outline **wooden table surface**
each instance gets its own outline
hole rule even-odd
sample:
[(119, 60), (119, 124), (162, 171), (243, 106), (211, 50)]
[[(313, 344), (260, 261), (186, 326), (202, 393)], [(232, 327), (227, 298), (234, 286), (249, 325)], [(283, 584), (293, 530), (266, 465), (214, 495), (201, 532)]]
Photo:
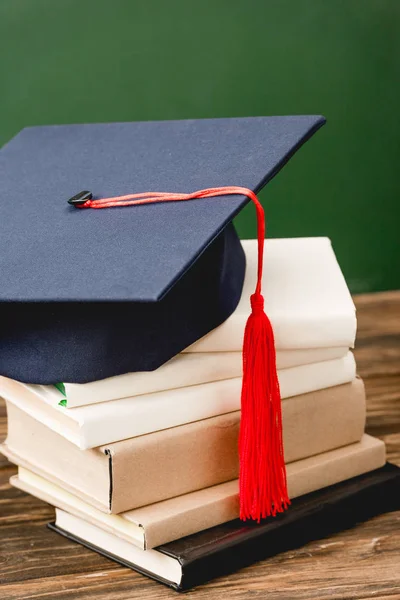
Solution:
[[(188, 593), (185, 598), (195, 596), (196, 600), (220, 598), (226, 593), (236, 600), (266, 598), (270, 600), (297, 599), (355, 599), (378, 598), (382, 600), (400, 598), (400, 511), (378, 517), (353, 529), (259, 563), (230, 576), (217, 579)], [(10, 487), (7, 480), (17, 470), (1, 456), (0, 461), (0, 596), (2, 600), (37, 598), (116, 600), (177, 598), (176, 593), (69, 541), (48, 530), (45, 525), (54, 518), (53, 509), (47, 504)], [(359, 374), (365, 379), (368, 405), (367, 432), (386, 441), (389, 460), (400, 465), (400, 291), (377, 294), (355, 296), (358, 313), (358, 331), (356, 353)], [(4, 404), (0, 404), (0, 439), (6, 435), (6, 414)]]

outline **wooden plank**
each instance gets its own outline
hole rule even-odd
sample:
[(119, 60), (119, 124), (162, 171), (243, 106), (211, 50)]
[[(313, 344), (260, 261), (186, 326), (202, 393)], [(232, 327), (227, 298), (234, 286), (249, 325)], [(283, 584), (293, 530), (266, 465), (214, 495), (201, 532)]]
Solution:
[(370, 337), (378, 340), (382, 335), (395, 336), (399, 334), (400, 324), (399, 325), (400, 311), (400, 291), (391, 291), (371, 294), (360, 294), (354, 296), (354, 300), (357, 310), (358, 330), (357, 328), (357, 341), (359, 342), (365, 338)]
[(387, 292), (376, 294), (371, 294), (355, 296), (355, 302), (357, 309), (358, 323), (357, 340), (355, 352), (358, 373), (362, 376), (365, 382), (367, 395), (367, 432), (372, 435), (381, 436), (395, 432), (400, 432), (400, 292)]

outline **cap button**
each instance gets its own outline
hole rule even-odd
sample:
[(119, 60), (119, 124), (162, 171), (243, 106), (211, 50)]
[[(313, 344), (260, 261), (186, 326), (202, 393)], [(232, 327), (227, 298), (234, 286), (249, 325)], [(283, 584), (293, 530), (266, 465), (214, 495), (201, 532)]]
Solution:
[(71, 205), (75, 206), (83, 204), (88, 200), (92, 199), (93, 195), (90, 191), (84, 190), (69, 199), (68, 202)]

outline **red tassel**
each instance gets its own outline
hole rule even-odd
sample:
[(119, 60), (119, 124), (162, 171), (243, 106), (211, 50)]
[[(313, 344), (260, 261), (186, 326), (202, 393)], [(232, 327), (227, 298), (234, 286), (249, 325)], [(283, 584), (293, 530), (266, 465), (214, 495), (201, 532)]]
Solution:
[(241, 402), (241, 420), (239, 446), (240, 472), (239, 484), (240, 492), (240, 516), (242, 520), (252, 519), (257, 521), (284, 511), (291, 502), (288, 498), (282, 436), (281, 401), (276, 366), (276, 358), (273, 331), (269, 320), (264, 311), (264, 299), (261, 293), (265, 228), (264, 210), (255, 193), (246, 188), (232, 186), (200, 190), (190, 194), (148, 192), (95, 200), (85, 192), (85, 197), (72, 203), (80, 208), (109, 208), (161, 202), (171, 202), (230, 195), (246, 195), (255, 205), (257, 218), (258, 258), (258, 270), (256, 290), (251, 299), (252, 312), (247, 322), (244, 336), (243, 355), (243, 378)]
[(239, 442), (240, 468), (240, 516), (242, 520), (252, 519), (257, 521), (268, 516), (273, 516), (287, 508), (290, 502), (287, 493), (286, 474), (283, 450), (280, 392), (276, 369), (276, 360), (273, 331), (269, 320), (264, 311), (264, 299), (260, 293), (254, 293), (251, 298), (252, 312), (248, 319), (244, 335), (243, 358), (243, 382), (242, 386), (240, 435)]

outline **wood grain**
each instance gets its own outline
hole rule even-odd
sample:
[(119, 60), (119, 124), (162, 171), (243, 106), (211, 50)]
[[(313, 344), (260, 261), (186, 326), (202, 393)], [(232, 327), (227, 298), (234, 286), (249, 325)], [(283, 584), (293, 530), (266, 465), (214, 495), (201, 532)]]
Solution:
[[(200, 600), (218, 599), (227, 594), (234, 600), (250, 599), (289, 600), (342, 600), (378, 598), (382, 600), (400, 599), (400, 512), (380, 516), (353, 529), (262, 562), (228, 577), (220, 578), (185, 595)], [(53, 509), (48, 505), (11, 487), (7, 480), (17, 470), (3, 458), (0, 462), (0, 596), (1, 600), (50, 599), (124, 600), (177, 598), (176, 593), (67, 540), (46, 529), (45, 524), (54, 518)], [(365, 380), (368, 399), (367, 431), (386, 441), (389, 460), (400, 465), (400, 291), (355, 297), (358, 313), (358, 339), (355, 353), (360, 374)], [(6, 420), (4, 403), (0, 402), (0, 439), (6, 435)]]
[[(7, 431), (6, 407), (4, 400), (0, 397), (0, 443), (5, 439)], [(0, 470), (4, 466), (9, 465), (7, 459), (0, 453)]]

